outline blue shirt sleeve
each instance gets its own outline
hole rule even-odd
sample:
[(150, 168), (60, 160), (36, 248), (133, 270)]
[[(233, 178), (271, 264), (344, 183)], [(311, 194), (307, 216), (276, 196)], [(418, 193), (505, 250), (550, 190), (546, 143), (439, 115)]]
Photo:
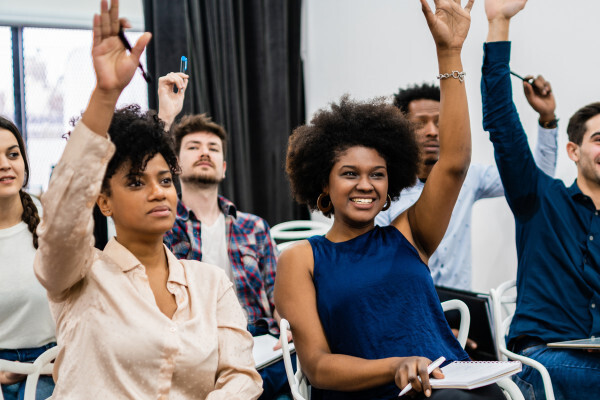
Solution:
[(493, 42), (484, 44), (484, 59), (482, 73), (481, 89), (483, 106), (483, 128), (489, 132), (494, 149), (496, 162), (504, 188), (507, 201), (516, 218), (528, 218), (536, 209), (538, 200), (537, 193), (538, 181), (542, 173), (536, 166), (526, 135), (513, 102), (509, 63), (510, 59), (510, 42)]

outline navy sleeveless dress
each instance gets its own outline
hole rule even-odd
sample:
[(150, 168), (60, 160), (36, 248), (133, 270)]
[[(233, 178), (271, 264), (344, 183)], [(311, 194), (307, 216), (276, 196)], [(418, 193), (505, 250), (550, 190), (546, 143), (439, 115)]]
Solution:
[[(443, 355), (448, 361), (469, 360), (468, 356), (455, 338), (446, 321), (428, 268), (421, 260), (416, 250), (394, 226), (376, 227), (372, 230), (347, 242), (333, 243), (321, 235), (308, 238), (314, 254), (314, 283), (316, 290), (318, 312), (332, 353), (349, 355), (367, 359), (378, 359), (397, 356), (425, 356), (433, 361)], [(339, 392), (312, 388), (312, 400), (354, 399), (385, 400), (397, 398), (400, 389), (393, 383), (360, 392)]]

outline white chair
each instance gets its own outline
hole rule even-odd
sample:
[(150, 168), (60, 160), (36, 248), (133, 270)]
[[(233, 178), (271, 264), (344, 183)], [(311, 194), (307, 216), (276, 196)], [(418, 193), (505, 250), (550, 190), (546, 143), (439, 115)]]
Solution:
[[(5, 360), (0, 360), (0, 371), (10, 372), (27, 375), (25, 386), (24, 400), (35, 400), (36, 390), (37, 385), (40, 375), (52, 374), (53, 366), (53, 362), (57, 355), (58, 351), (58, 347), (55, 346), (47, 350), (38, 357), (34, 363), (22, 363)], [(0, 400), (3, 400), (3, 396), (0, 389)]]
[(272, 238), (277, 241), (282, 240), (286, 242), (280, 243), (277, 246), (280, 251), (290, 244), (294, 241), (307, 238), (316, 235), (325, 235), (331, 226), (328, 224), (323, 222), (311, 220), (293, 220), (289, 221), (283, 222), (272, 227), (270, 230)]
[[(505, 337), (508, 333), (514, 313), (514, 307), (516, 303), (516, 280), (511, 280), (501, 284), (495, 289), (490, 289), (490, 296), (492, 300), (492, 309), (497, 356), (499, 360), (516, 360), (535, 369), (541, 374), (545, 390), (546, 400), (554, 400), (555, 398), (550, 376), (546, 368), (540, 363), (530, 358), (515, 353), (507, 349)], [(514, 294), (506, 294), (512, 290)]]
[(280, 322), (280, 337), (282, 341), (283, 359), (287, 377), (291, 392), (294, 400), (310, 400), (310, 391), (308, 379), (306, 378), (301, 369), (299, 357), (296, 357), (297, 369), (294, 374), (287, 334), (287, 331), (291, 328), (288, 321), (286, 319), (282, 318)]
[[(285, 319), (281, 319), (280, 324), (284, 364), (288, 380), (294, 400), (310, 400), (310, 394), (309, 383), (306, 377), (302, 372), (299, 358), (296, 359), (297, 365), (297, 369), (294, 374), (287, 338), (287, 332), (290, 327), (289, 322)], [(469, 310), (465, 303), (459, 300), (453, 299), (442, 303), (442, 308), (444, 312), (452, 310), (458, 310), (461, 316), (461, 320), (457, 339), (463, 348), (466, 344), (470, 323), (470, 315)], [(508, 400), (525, 400), (517, 385), (511, 379), (506, 378), (498, 382)]]

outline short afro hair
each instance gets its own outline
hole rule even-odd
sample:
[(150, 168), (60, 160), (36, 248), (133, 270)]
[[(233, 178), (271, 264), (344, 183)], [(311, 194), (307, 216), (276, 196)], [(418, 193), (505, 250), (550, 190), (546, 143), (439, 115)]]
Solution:
[(424, 84), (410, 86), (405, 89), (400, 89), (394, 96), (394, 100), (393, 104), (403, 112), (408, 113), (408, 109), (410, 102), (417, 100), (433, 100), (439, 102), (441, 98), (440, 89), (437, 85), (422, 83)]
[(130, 105), (115, 111), (108, 132), (112, 142), (116, 145), (116, 150), (108, 165), (102, 184), (102, 192), (111, 195), (109, 180), (119, 168), (128, 162), (131, 173), (143, 172), (149, 160), (157, 154), (161, 154), (165, 160), (172, 174), (175, 175), (179, 173), (179, 168), (172, 144), (172, 140), (169, 134), (164, 130), (165, 126), (154, 111), (142, 112), (139, 105)]
[(350, 100), (347, 94), (337, 103), (331, 104), (331, 108), (319, 110), (308, 125), (298, 127), (289, 138), (286, 162), (286, 169), (294, 198), (300, 203), (307, 204), (312, 211), (317, 209), (317, 198), (328, 184), (330, 171), (341, 154), (348, 149), (355, 146), (362, 146), (376, 150), (386, 162), (388, 174), (388, 193), (392, 199), (397, 199), (403, 189), (414, 184), (419, 168), (419, 150), (412, 125), (398, 109), (381, 98), (361, 102)]

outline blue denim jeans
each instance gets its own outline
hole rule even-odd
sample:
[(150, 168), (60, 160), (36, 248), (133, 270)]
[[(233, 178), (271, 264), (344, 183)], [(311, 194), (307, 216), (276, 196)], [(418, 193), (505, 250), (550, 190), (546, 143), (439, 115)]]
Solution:
[[(38, 348), (32, 348), (9, 350), (0, 350), (0, 359), (23, 362), (33, 362), (43, 353), (52, 347), (56, 346), (56, 343), (50, 343)], [(44, 400), (51, 396), (54, 389), (54, 382), (51, 376), (41, 376), (39, 379), (36, 390), (36, 400)], [(11, 385), (2, 385), (1, 388), (5, 400), (23, 400), (25, 388), (25, 380)]]
[[(557, 349), (548, 348), (545, 344), (524, 348), (519, 354), (534, 359), (545, 366), (550, 375), (556, 400), (579, 399), (599, 399), (600, 383), (600, 353), (589, 353), (585, 350)], [(512, 377), (518, 386), (527, 400), (542, 400), (546, 399), (542, 378), (538, 371), (524, 364), (522, 372)]]
[[(291, 391), (288, 382), (283, 359), (258, 371), (263, 380), (263, 393), (258, 400), (283, 400), (292, 399)], [(296, 355), (292, 353), (291, 357), (294, 370), (296, 369)]]

